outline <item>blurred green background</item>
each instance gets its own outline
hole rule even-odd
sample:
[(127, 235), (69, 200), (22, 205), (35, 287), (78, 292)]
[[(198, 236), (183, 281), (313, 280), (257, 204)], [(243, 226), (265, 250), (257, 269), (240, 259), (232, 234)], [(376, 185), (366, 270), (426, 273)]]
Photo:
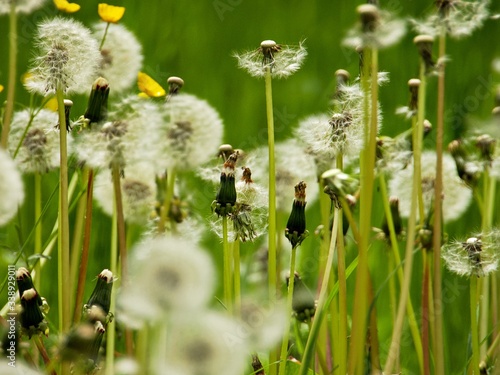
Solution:
[[(273, 87), (277, 141), (287, 138), (300, 119), (312, 114), (328, 111), (330, 98), (334, 90), (334, 72), (340, 68), (347, 69), (354, 78), (358, 72), (358, 58), (356, 53), (341, 46), (341, 41), (357, 19), (355, 8), (360, 1), (334, 0), (303, 1), (293, 0), (207, 0), (203, 1), (126, 0), (109, 2), (127, 7), (122, 22), (135, 33), (143, 46), (144, 58), (143, 70), (165, 86), (167, 77), (175, 74), (185, 80), (185, 90), (205, 99), (218, 110), (225, 123), (225, 142), (246, 151), (266, 143), (266, 125), (264, 83), (238, 69), (232, 53), (257, 48), (263, 39), (272, 39), (281, 44), (295, 44), (304, 39), (309, 54), (303, 67), (288, 80), (275, 81)], [(500, 83), (500, 77), (493, 74), (491, 67), (493, 58), (500, 57), (500, 20), (488, 20), (483, 28), (463, 40), (448, 40), (447, 49), (449, 60), (446, 71), (446, 143), (489, 119), (494, 100), (494, 83)], [(412, 42), (415, 33), (410, 30), (402, 42), (380, 53), (380, 70), (390, 72), (390, 83), (380, 89), (380, 99), (384, 115), (382, 134), (393, 135), (408, 127), (409, 123), (394, 114), (396, 108), (408, 104), (407, 80), (418, 75), (418, 54)], [(468, 281), (445, 273), (445, 318), (448, 374), (458, 373), (465, 363), (467, 346), (467, 321)], [(386, 258), (381, 246), (375, 246), (370, 256), (375, 288), (384, 288), (377, 304), (382, 355), (384, 358), (390, 342), (390, 318), (386, 280)], [(19, 75), (26, 71), (33, 54), (32, 38), (38, 21), (58, 14), (50, 0), (43, 9), (19, 19), (19, 35), (20, 43), (18, 71)], [(7, 264), (33, 225), (30, 207), (33, 197), (29, 195), (16, 223), (0, 229), (0, 243), (4, 252), (1, 262)], [(88, 275), (96, 275), (107, 266), (110, 220), (96, 209), (92, 237), (95, 245)], [(380, 2), (382, 7), (402, 17), (422, 18), (434, 9), (434, 1), (393, 0)], [(316, 259), (318, 240), (311, 236), (300, 250), (301, 264), (309, 270), (302, 269), (306, 282), (314, 289), (315, 275), (310, 271), (310, 259)], [(0, 16), (0, 84), (6, 86), (8, 54), (8, 17)], [(446, 229), (451, 236), (463, 234), (480, 227), (477, 209), (470, 207), (467, 222), (454, 223)], [(81, 0), (82, 10), (70, 16), (88, 25), (98, 21), (96, 0)], [(417, 367), (408, 335), (402, 341), (403, 365), (411, 371)], [(427, 119), (435, 123), (436, 79), (429, 79)], [(420, 265), (417, 261), (412, 293), (416, 307), (420, 305)], [(210, 199), (201, 197), (195, 201), (201, 205), (192, 209), (207, 218), (210, 214)], [(76, 119), (85, 110), (86, 98), (75, 96), (72, 117)], [(313, 232), (319, 221), (315, 204), (309, 207), (309, 231)], [(210, 236), (205, 241), (212, 249), (216, 262), (221, 263), (218, 240)], [(29, 103), (29, 96), (19, 84), (16, 96), (18, 108)], [(55, 187), (56, 174), (52, 173), (44, 190), (44, 198), (48, 197)], [(248, 262), (249, 254), (260, 244), (242, 246), (243, 256)], [(500, 13), (500, 2), (494, 1), (491, 7), (492, 14)], [(56, 302), (56, 287), (52, 285), (53, 292), (42, 293)], [(55, 221), (57, 211), (48, 212), (48, 223)], [(433, 147), (434, 133), (426, 141), (427, 147)], [(373, 219), (375, 224), (381, 221), (380, 209)], [(54, 257), (48, 269), (56, 272)], [(349, 260), (355, 256), (355, 250), (350, 247)], [(48, 224), (43, 230), (47, 237), (50, 229)], [(0, 94), (0, 100), (5, 101), (5, 91)], [(3, 304), (6, 295), (2, 293), (0, 300)], [(27, 187), (33, 181), (26, 177)], [(89, 283), (86, 297), (93, 285)], [(130, 228), (133, 233), (138, 232), (137, 228)]]

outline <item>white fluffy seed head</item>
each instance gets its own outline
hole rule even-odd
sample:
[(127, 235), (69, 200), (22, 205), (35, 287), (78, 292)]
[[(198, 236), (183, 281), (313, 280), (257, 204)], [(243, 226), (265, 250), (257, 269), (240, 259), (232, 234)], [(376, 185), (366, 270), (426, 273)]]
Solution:
[[(132, 223), (141, 224), (145, 224), (150, 217), (155, 208), (157, 187), (155, 181), (155, 172), (151, 165), (146, 163), (138, 163), (125, 168), (124, 171), (124, 177), (120, 180), (124, 215), (126, 221)], [(96, 178), (94, 188), (94, 198), (106, 214), (113, 215), (114, 197), (114, 188), (109, 171), (102, 171)]]
[(175, 237), (157, 237), (150, 239), (146, 239), (135, 247), (132, 259), (128, 286), (124, 290), (119, 299), (122, 312), (128, 324), (137, 326), (148, 321), (157, 321), (165, 317), (167, 313), (184, 313), (199, 309), (206, 304), (213, 292), (215, 277), (213, 266), (209, 255), (191, 240)]
[[(134, 34), (121, 24), (112, 24), (108, 29), (105, 41), (100, 52), (102, 57), (100, 61), (99, 70), (99, 75), (107, 79), (109, 82), (112, 92), (116, 94), (124, 91), (134, 85), (137, 79), (137, 75), (141, 68), (143, 60), (142, 47)], [(93, 35), (96, 40), (101, 40), (108, 24), (101, 22), (93, 25)]]
[[(454, 159), (446, 153), (443, 157), (443, 220), (447, 222), (457, 219), (467, 210), (472, 198), (472, 192), (458, 176)], [(408, 217), (410, 213), (411, 199), (412, 195), (413, 163), (410, 163), (406, 168), (394, 173), (389, 183), (390, 196), (397, 196), (400, 201), (400, 214), (404, 217)], [(424, 151), (421, 158), (422, 172), (422, 191), (426, 216), (428, 214), (431, 204), (434, 199), (434, 190), (436, 167), (436, 153), (429, 151)]]
[(2, 149), (0, 149), (0, 226), (6, 224), (16, 213), (19, 205), (21, 205), (24, 199), (24, 188), (21, 176), (14, 162), (8, 154)]
[(275, 42), (271, 40), (262, 41), (260, 48), (239, 54), (237, 52), (234, 56), (238, 62), (238, 67), (244, 69), (253, 77), (261, 78), (265, 76), (268, 67), (271, 69), (271, 74), (273, 78), (286, 78), (298, 71), (304, 62), (307, 52), (302, 41), (298, 46), (284, 45), (279, 45)]
[(31, 75), (25, 84), (29, 91), (44, 95), (53, 94), (58, 86), (66, 92), (84, 93), (88, 91), (96, 77), (96, 69), (100, 60), (100, 54), (97, 41), (91, 35), (90, 31), (80, 23), (71, 19), (57, 17), (39, 24), (36, 41), (39, 51), (34, 60), (34, 66), (30, 71)]
[(10, 0), (0, 0), (0, 15), (5, 14), (10, 14), (11, 3), (14, 2), (15, 4), (16, 13), (20, 13), (27, 14), (31, 13), (42, 6), (46, 0), (14, 0), (16, 1)]
[[(26, 128), (30, 121), (30, 110), (24, 110), (15, 113), (12, 122), (10, 132), (9, 150), (12, 156), (16, 151), (20, 145), (16, 158), (20, 171), (27, 173), (45, 173), (58, 167), (60, 162), (59, 149), (59, 133), (56, 128), (58, 121), (58, 116), (56, 112), (42, 108), (33, 119), (29, 128), (24, 136)], [(69, 147), (71, 142), (71, 137), (68, 137)]]
[(218, 112), (205, 101), (189, 94), (180, 93), (171, 97), (164, 105), (163, 110), (165, 120), (162, 127), (156, 137), (157, 142), (160, 146), (158, 158), (158, 166), (160, 171), (171, 168), (178, 170), (187, 170), (196, 168), (213, 158), (222, 142), (223, 130), (223, 124)]

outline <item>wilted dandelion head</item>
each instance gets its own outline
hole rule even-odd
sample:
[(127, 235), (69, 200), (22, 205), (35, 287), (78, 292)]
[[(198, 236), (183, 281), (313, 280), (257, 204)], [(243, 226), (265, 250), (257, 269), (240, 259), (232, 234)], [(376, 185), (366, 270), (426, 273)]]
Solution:
[[(148, 164), (140, 163), (124, 169), (124, 177), (120, 180), (124, 217), (127, 222), (139, 224), (145, 224), (150, 217), (155, 207), (157, 186), (156, 188), (154, 169)], [(105, 213), (111, 216), (113, 213), (114, 189), (110, 173), (104, 171), (96, 177), (94, 189), (94, 198)]]
[(6, 224), (16, 213), (19, 205), (21, 205), (24, 199), (24, 188), (21, 176), (14, 162), (8, 154), (2, 149), (0, 149), (0, 197), (2, 197), (0, 200), (0, 225)]
[(162, 353), (160, 361), (157, 365), (158, 373), (169, 375), (192, 375), (196, 374), (213, 375), (232, 375), (243, 372), (248, 356), (245, 343), (245, 334), (239, 330), (237, 323), (225, 314), (224, 315), (202, 310), (194, 314), (186, 314), (173, 318), (168, 333), (166, 353)]
[(11, 124), (9, 148), (12, 156), (21, 142), (16, 160), (21, 171), (29, 173), (45, 173), (59, 166), (60, 159), (59, 154), (59, 133), (55, 128), (58, 122), (58, 117), (57, 113), (50, 110), (42, 109), (34, 117), (28, 130), (26, 128), (30, 121), (30, 110), (24, 110), (15, 113)]
[(389, 47), (399, 42), (406, 33), (406, 25), (403, 20), (395, 18), (390, 12), (381, 10), (374, 5), (369, 4), (359, 5), (357, 9), (360, 19), (357, 25), (353, 28), (349, 30), (347, 35), (343, 41), (343, 45), (350, 47), (354, 49), (359, 48), (375, 48), (379, 49)]
[(413, 25), (417, 32), (423, 34), (428, 34), (434, 36), (438, 36), (442, 30), (452, 37), (457, 38), (467, 37), (475, 30), (480, 28), (488, 17), (489, 13), (488, 7), (491, 0), (478, 0), (474, 1), (460, 0), (440, 0), (435, 2), (437, 7), (437, 12), (430, 15), (424, 20), (412, 20)]
[(0, 15), (5, 14), (9, 14), (10, 12), (11, 4), (14, 3), (16, 13), (21, 13), (28, 14), (41, 7), (46, 0), (0, 0)]
[(205, 101), (200, 99), (193, 95), (180, 93), (172, 96), (164, 105), (163, 110), (166, 118), (165, 125), (158, 136), (162, 139), (161, 144), (163, 145), (162, 160), (159, 159), (160, 169), (174, 168), (178, 170), (192, 169), (210, 160), (216, 152), (222, 142), (223, 124), (218, 112)]
[(497, 270), (500, 256), (500, 232), (497, 228), (489, 232), (479, 234), (469, 238), (465, 241), (454, 241), (442, 247), (442, 256), (448, 269), (453, 272), (461, 276), (465, 276), (469, 277), (474, 276), (485, 276)]
[[(99, 68), (99, 75), (107, 79), (114, 93), (119, 93), (131, 87), (136, 81), (137, 75), (141, 68), (143, 60), (142, 47), (134, 34), (121, 24), (116, 24), (109, 27), (104, 44), (101, 49), (101, 57)], [(107, 24), (100, 22), (93, 26), (94, 33), (93, 34), (96, 40), (100, 40), (103, 36)]]
[[(457, 219), (463, 214), (471, 202), (472, 196), (472, 192), (458, 176), (453, 158), (446, 153), (443, 157), (443, 217), (445, 222)], [(389, 187), (390, 195), (398, 197), (400, 202), (400, 212), (402, 217), (408, 217), (410, 213), (411, 199), (413, 193), (412, 182), (414, 170), (411, 162), (406, 168), (394, 173), (389, 183)], [(425, 212), (428, 213), (434, 198), (434, 190), (436, 171), (436, 153), (429, 151), (423, 151), (421, 160), (422, 171), (422, 189)]]
[(254, 50), (239, 54), (237, 53), (233, 55), (238, 61), (238, 66), (248, 72), (251, 76), (260, 78), (265, 76), (267, 69), (270, 69), (273, 78), (286, 78), (299, 70), (308, 52), (301, 41), (298, 46), (285, 45), (281, 45), (271, 40), (266, 40), (262, 42), (260, 47)]
[(129, 284), (120, 297), (120, 303), (121, 309), (127, 323), (132, 326), (137, 326), (146, 321), (155, 321), (164, 317), (166, 312), (186, 312), (198, 309), (206, 303), (212, 294), (215, 278), (212, 262), (207, 253), (202, 250), (191, 240), (173, 237), (158, 237), (151, 239), (146, 239), (134, 249), (133, 260), (129, 280)]
[(124, 98), (109, 110), (106, 123), (93, 126), (91, 130), (84, 130), (75, 137), (74, 151), (78, 159), (93, 168), (108, 168), (112, 166), (117, 166), (123, 169), (127, 166), (144, 162), (156, 165), (161, 146), (157, 140), (160, 125), (164, 122), (160, 110), (159, 105), (152, 101), (140, 98), (136, 94)]
[(31, 91), (44, 95), (53, 94), (58, 87), (67, 92), (75, 92), (80, 93), (87, 92), (96, 76), (96, 69), (100, 60), (100, 54), (97, 43), (91, 35), (89, 30), (80, 23), (71, 19), (57, 17), (39, 24), (36, 41), (39, 51), (34, 60), (34, 67), (30, 70), (31, 76), (24, 85)]
[[(288, 213), (290, 205), (294, 198), (294, 192), (293, 188), (298, 181), (304, 181), (308, 187), (308, 201), (311, 203), (317, 199), (318, 191), (316, 168), (314, 157), (306, 152), (297, 140), (290, 139), (285, 141), (277, 143), (275, 148), (276, 168), (276, 200), (277, 210), (284, 213)], [(248, 153), (246, 161), (247, 165), (252, 166), (252, 178), (258, 183), (266, 187), (268, 186), (268, 152), (267, 147), (261, 147)]]

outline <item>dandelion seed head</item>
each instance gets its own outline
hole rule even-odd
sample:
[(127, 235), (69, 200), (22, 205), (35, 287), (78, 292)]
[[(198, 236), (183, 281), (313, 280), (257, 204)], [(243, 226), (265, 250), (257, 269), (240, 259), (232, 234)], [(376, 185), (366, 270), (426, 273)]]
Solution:
[(7, 153), (2, 149), (0, 149), (0, 197), (3, 197), (0, 200), (0, 226), (6, 224), (16, 213), (19, 205), (21, 205), (24, 199), (24, 189), (22, 179), (15, 163)]
[(281, 45), (271, 40), (264, 40), (258, 49), (239, 54), (237, 52), (234, 56), (238, 62), (238, 67), (247, 71), (251, 76), (259, 78), (264, 77), (268, 68), (270, 68), (272, 78), (286, 78), (298, 71), (304, 62), (307, 52), (302, 42), (297, 46), (285, 45)]
[[(46, 0), (15, 0), (15, 5), (16, 13), (22, 13), (27, 14), (31, 13), (42, 6)], [(5, 14), (9, 14), (10, 10), (11, 4), (13, 0), (0, 0), (0, 15)]]
[(471, 277), (474, 276), (478, 277), (485, 276), (497, 270), (500, 256), (499, 246), (500, 242), (500, 230), (494, 229), (489, 232), (476, 234), (464, 241), (455, 240), (443, 246), (442, 251), (442, 256), (448, 269), (453, 272), (461, 276)]
[(29, 91), (44, 95), (53, 94), (59, 85), (66, 93), (73, 92), (82, 93), (86, 92), (96, 77), (96, 69), (101, 58), (97, 43), (92, 37), (89, 30), (80, 23), (71, 19), (57, 17), (39, 24), (36, 40), (39, 52), (34, 60), (34, 67), (30, 70), (31, 76), (25, 84)]
[(371, 4), (366, 4), (360, 7), (365, 7), (368, 11), (360, 13), (361, 21), (353, 28), (349, 30), (343, 41), (343, 45), (355, 49), (359, 47), (366, 48), (364, 47), (380, 49), (389, 47), (399, 42), (406, 33), (406, 21), (395, 18), (390, 12), (379, 10), (376, 19), (371, 8), (377, 8)]
[[(306, 152), (303, 146), (296, 139), (290, 139), (282, 142), (276, 143), (275, 148), (276, 170), (276, 204), (277, 210), (284, 213), (289, 213), (290, 205), (294, 198), (294, 187), (297, 181), (305, 181), (308, 187), (308, 200), (310, 204), (317, 199), (318, 193), (316, 167), (314, 157)], [(268, 187), (268, 152), (267, 147), (261, 147), (248, 153), (246, 164), (252, 168), (252, 178), (258, 183), (263, 186)]]
[(184, 314), (173, 319), (172, 326), (168, 331), (167, 348), (158, 365), (159, 372), (168, 375), (193, 374), (216, 375), (232, 375), (243, 372), (247, 357), (244, 333), (238, 330), (237, 322), (224, 315), (209, 311), (201, 311), (195, 314)]
[[(142, 66), (143, 60), (142, 47), (134, 34), (121, 24), (114, 24), (109, 27), (104, 44), (101, 50), (101, 58), (99, 68), (99, 75), (107, 79), (114, 93), (120, 93), (130, 88), (136, 83), (137, 75)], [(101, 22), (93, 25), (93, 33), (95, 40), (100, 40), (103, 36), (105, 28), (108, 27), (106, 23)]]
[[(59, 151), (59, 133), (55, 128), (58, 122), (58, 117), (57, 113), (50, 110), (42, 109), (36, 115), (33, 119), (29, 128), (20, 146), (16, 159), (20, 170), (25, 173), (45, 173), (58, 167), (60, 162)], [(11, 126), (10, 133), (9, 151), (13, 156), (21, 140), (30, 121), (30, 110), (23, 110), (15, 112)], [(71, 137), (68, 137), (68, 147), (71, 147)]]
[(222, 142), (223, 124), (218, 112), (205, 101), (188, 94), (181, 93), (171, 97), (164, 105), (163, 111), (165, 115), (165, 125), (158, 136), (162, 138), (164, 147), (161, 151), (162, 158), (159, 162), (159, 169), (163, 170), (171, 168), (178, 170), (194, 169), (210, 160)]
[(469, 36), (474, 31), (482, 26), (484, 22), (489, 16), (489, 12), (488, 7), (491, 0), (479, 0), (475, 1), (459, 0), (442, 1), (439, 7), (438, 12), (430, 15), (425, 20), (410, 20), (416, 31), (421, 34), (427, 34), (433, 36), (438, 36), (443, 28), (449, 36), (457, 39)]
[[(155, 206), (157, 189), (155, 181), (155, 174), (154, 170), (149, 164), (143, 163), (139, 163), (125, 168), (123, 177), (120, 182), (121, 187), (123, 208), (125, 220), (130, 223), (143, 224), (147, 221), (153, 211)], [(110, 173), (105, 170), (97, 175), (95, 180), (94, 195), (95, 200), (107, 215), (113, 215), (114, 197), (114, 189)]]
[(120, 300), (121, 311), (129, 325), (139, 325), (143, 322), (151, 320), (156, 321), (164, 317), (167, 312), (187, 312), (198, 309), (206, 304), (213, 292), (215, 277), (212, 262), (208, 254), (191, 240), (174, 237), (157, 237), (150, 239), (146, 239), (134, 249), (132, 265), (129, 277), (130, 283), (123, 291)]
[[(458, 176), (454, 160), (448, 153), (443, 156), (443, 220), (447, 222), (457, 219), (467, 210), (472, 198), (472, 192)], [(394, 173), (389, 183), (390, 196), (397, 196), (400, 201), (400, 212), (402, 217), (408, 217), (410, 213), (410, 209), (412, 192), (412, 184), (408, 182), (413, 180), (413, 163), (410, 163), (406, 168)], [(430, 151), (424, 151), (421, 158), (422, 172), (422, 189), (425, 212), (428, 213), (434, 197), (436, 154)]]

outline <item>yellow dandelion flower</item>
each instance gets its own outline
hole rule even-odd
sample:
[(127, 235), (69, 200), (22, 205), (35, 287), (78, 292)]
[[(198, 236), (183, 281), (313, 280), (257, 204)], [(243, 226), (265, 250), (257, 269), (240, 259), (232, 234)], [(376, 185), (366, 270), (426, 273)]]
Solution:
[(51, 110), (55, 112), (57, 111), (58, 107), (57, 98), (54, 96), (51, 98), (45, 103), (44, 108)]
[(99, 4), (98, 5), (98, 13), (101, 19), (106, 22), (111, 23), (117, 23), (123, 16), (125, 11), (125, 7), (116, 6), (105, 4), (107, 3), (101, 3)]
[(81, 8), (79, 4), (73, 3), (71, 3), (67, 0), (54, 0), (54, 4), (55, 4), (58, 10), (68, 13), (72, 13), (77, 12)]
[(139, 90), (145, 94), (150, 97), (161, 97), (166, 95), (166, 92), (160, 84), (155, 81), (155, 80), (145, 73), (139, 71), (138, 76), (138, 86)]
[(4, 86), (2, 85), (0, 85), (0, 93), (4, 90)]

